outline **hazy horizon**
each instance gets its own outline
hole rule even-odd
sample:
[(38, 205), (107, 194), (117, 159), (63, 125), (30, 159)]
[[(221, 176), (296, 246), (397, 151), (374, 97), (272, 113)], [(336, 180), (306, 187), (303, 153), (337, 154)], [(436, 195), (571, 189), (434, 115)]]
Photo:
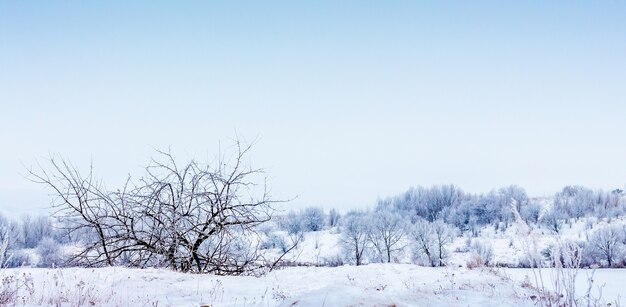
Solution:
[(197, 1), (181, 3), (135, 1), (39, 3), (0, 1), (0, 127), (3, 149), (0, 153), (0, 212), (29, 212), (48, 205), (47, 189), (23, 179), (24, 168), (51, 154), (61, 154), (83, 170), (92, 159), (96, 173), (113, 187), (130, 173), (139, 176), (154, 148), (171, 148), (180, 159), (212, 157), (236, 135), (247, 141), (257, 140), (250, 157), (253, 166), (266, 169), (273, 194), (280, 199), (296, 197), (292, 207), (316, 206), (346, 208), (373, 206), (377, 198), (395, 195), (415, 185), (454, 184), (473, 194), (512, 184), (524, 187), (531, 196), (550, 196), (566, 185), (577, 184), (596, 189), (625, 188), (626, 148), (624, 141), (626, 105), (626, 3), (525, 2), (512, 4), (493, 1), (429, 3), (401, 2), (263, 2), (213, 3)]

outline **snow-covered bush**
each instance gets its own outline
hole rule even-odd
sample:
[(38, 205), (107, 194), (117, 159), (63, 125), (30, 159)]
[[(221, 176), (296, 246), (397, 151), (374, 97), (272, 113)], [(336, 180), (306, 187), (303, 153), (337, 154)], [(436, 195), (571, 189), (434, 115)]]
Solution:
[(302, 222), (303, 228), (304, 226), (305, 231), (318, 231), (322, 230), (323, 226), (324, 226), (325, 216), (324, 212), (322, 208), (314, 207), (308, 207), (300, 214)]
[(322, 264), (323, 262), (324, 266), (335, 267), (339, 266), (344, 265), (344, 257), (338, 254), (339, 255), (329, 256), (331, 257), (326, 257), (322, 259)]
[(290, 211), (287, 215), (283, 217), (280, 223), (280, 227), (284, 230), (291, 235), (304, 233), (305, 229), (301, 216), (294, 211)]
[(57, 267), (63, 265), (63, 260), (58, 243), (51, 238), (47, 237), (40, 241), (37, 247), (37, 253), (39, 254), (40, 260), (38, 264), (39, 267)]
[(325, 215), (322, 208), (314, 207), (309, 207), (297, 213), (292, 210), (287, 215), (282, 217), (279, 223), (279, 227), (289, 233), (290, 235), (302, 233), (308, 231), (321, 231), (325, 222)]
[(32, 260), (30, 254), (22, 250), (12, 250), (7, 258), (4, 263), (5, 267), (9, 268), (13, 268), (32, 265)]
[(492, 264), (493, 256), (493, 249), (491, 244), (487, 242), (482, 242), (478, 240), (475, 240), (471, 245), (470, 249), (473, 254), (479, 258), (482, 264), (486, 266), (490, 266)]
[(277, 234), (270, 234), (265, 240), (261, 242), (260, 247), (262, 249), (272, 249), (277, 248), (281, 250), (283, 252), (285, 252), (287, 248), (287, 244), (284, 238), (281, 236)]

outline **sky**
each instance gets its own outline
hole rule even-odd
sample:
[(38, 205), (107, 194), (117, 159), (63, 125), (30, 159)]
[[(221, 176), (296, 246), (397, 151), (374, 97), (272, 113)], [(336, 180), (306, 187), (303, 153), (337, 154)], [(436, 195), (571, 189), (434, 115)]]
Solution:
[(522, 185), (531, 196), (551, 195), (570, 183), (598, 189), (624, 188), (626, 180), (626, 2), (620, 1), (435, 1), (4, 1), (0, 3), (0, 211), (8, 214), (45, 212), (51, 200), (46, 187), (28, 181), (25, 169), (56, 153), (84, 170), (92, 160), (96, 174), (111, 186), (119, 185), (130, 173), (139, 176), (155, 149), (171, 148), (179, 159), (212, 157), (237, 138), (254, 143), (249, 163), (265, 170), (272, 193), (277, 199), (293, 199), (285, 208), (316, 206), (343, 209), (372, 207), (379, 197), (392, 196), (416, 185), (455, 184), (468, 192), (479, 193), (510, 184)]

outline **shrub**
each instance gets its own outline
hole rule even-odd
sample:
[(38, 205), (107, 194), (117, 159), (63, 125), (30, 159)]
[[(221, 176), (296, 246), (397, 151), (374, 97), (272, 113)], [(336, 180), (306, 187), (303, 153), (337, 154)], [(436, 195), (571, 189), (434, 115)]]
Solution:
[(32, 261), (29, 254), (20, 250), (16, 250), (11, 252), (5, 261), (4, 266), (8, 268), (13, 268), (31, 265)]
[(476, 253), (472, 253), (470, 257), (466, 263), (466, 267), (471, 270), (475, 268), (482, 267), (483, 267), (484, 263), (482, 258), (477, 254)]
[(318, 231), (322, 230), (324, 224), (325, 216), (323, 209), (316, 207), (309, 207), (304, 210), (301, 214), (302, 224), (306, 231)]
[(47, 237), (42, 239), (37, 247), (37, 251), (40, 257), (40, 260), (38, 264), (41, 267), (58, 267), (63, 261), (58, 244), (51, 237)]
[(272, 249), (277, 248), (281, 250), (283, 252), (285, 252), (287, 248), (287, 245), (283, 237), (276, 234), (271, 234), (268, 238), (261, 243), (259, 247), (261, 249)]
[(299, 215), (292, 211), (290, 211), (287, 216), (284, 217), (281, 222), (281, 228), (288, 232), (290, 235), (302, 233), (304, 231), (304, 227), (302, 221), (302, 220)]
[(474, 255), (478, 256), (481, 260), (482, 264), (486, 266), (490, 266), (492, 264), (493, 256), (493, 249), (491, 244), (487, 243), (483, 243), (479, 241), (475, 240), (471, 245), (471, 249)]

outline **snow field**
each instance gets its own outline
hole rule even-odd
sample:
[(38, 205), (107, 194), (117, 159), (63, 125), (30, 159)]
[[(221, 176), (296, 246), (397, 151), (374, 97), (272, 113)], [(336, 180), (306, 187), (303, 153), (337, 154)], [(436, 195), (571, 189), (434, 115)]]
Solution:
[[(532, 305), (530, 289), (523, 288), (520, 284), (489, 270), (469, 270), (462, 268), (432, 268), (406, 264), (371, 264), (364, 266), (344, 266), (332, 268), (320, 267), (293, 267), (271, 272), (261, 277), (245, 276), (221, 276), (179, 273), (161, 269), (131, 269), (118, 267), (91, 269), (84, 268), (42, 269), (24, 268), (3, 270), (3, 277), (14, 276), (17, 290), (14, 302), (16, 306), (58, 305), (63, 306), (83, 306), (87, 305), (110, 306), (342, 306), (429, 306), (438, 305), (465, 306), (469, 305), (492, 306)], [(24, 278), (31, 281), (31, 286), (24, 286)]]

